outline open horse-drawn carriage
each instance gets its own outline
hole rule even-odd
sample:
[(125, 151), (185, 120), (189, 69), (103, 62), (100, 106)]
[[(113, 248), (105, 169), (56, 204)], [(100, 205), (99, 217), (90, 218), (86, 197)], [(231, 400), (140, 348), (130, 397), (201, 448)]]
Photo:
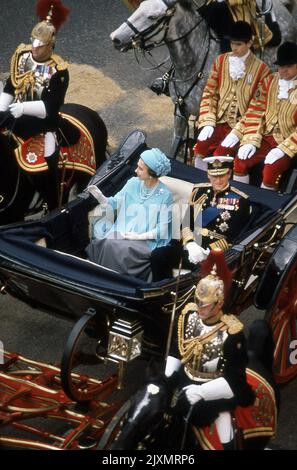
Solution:
[[(32, 306), (69, 316), (77, 321), (66, 344), (62, 362), (62, 381), (64, 389), (71, 398), (77, 400), (90, 400), (100, 389), (100, 382), (88, 382), (83, 374), (90, 374), (106, 357), (122, 365), (142, 353), (164, 357), (173, 309), (177, 315), (186, 303), (193, 300), (195, 286), (199, 277), (199, 272), (172, 273), (172, 277), (159, 282), (149, 283), (130, 276), (125, 276), (86, 260), (83, 252), (89, 242), (92, 224), (100, 215), (94, 211), (95, 201), (88, 193), (82, 193), (77, 199), (37, 221), (2, 226), (0, 232), (0, 267), (1, 293), (6, 292)], [(276, 193), (246, 185), (233, 183), (249, 194), (252, 208), (248, 224), (241, 231), (234, 245), (226, 251), (226, 260), (233, 273), (233, 286), (225, 308), (234, 314), (239, 314), (252, 303), (264, 310), (273, 330), (275, 345), (274, 367), (276, 379), (283, 383), (297, 374), (297, 365), (290, 361), (290, 353), (296, 339), (297, 230), (289, 218), (297, 204), (297, 195)], [(146, 146), (145, 137), (141, 131), (134, 131), (125, 140), (111, 159), (104, 163), (93, 178), (92, 183), (98, 185), (106, 195), (115, 194), (133, 174), (140, 154)], [(182, 205), (188, 200), (193, 183), (204, 181), (206, 177), (205, 173), (176, 161), (172, 161), (172, 171), (165, 181), (172, 189), (176, 206)]]

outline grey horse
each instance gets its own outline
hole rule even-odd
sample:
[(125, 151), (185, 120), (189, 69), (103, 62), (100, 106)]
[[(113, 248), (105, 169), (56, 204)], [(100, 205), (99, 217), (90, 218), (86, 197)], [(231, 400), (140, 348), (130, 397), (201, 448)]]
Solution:
[[(133, 48), (148, 51), (164, 42), (167, 46), (174, 71), (169, 80), (169, 90), (171, 98), (175, 104), (174, 133), (174, 139), (170, 152), (170, 156), (175, 157), (180, 144), (185, 137), (189, 116), (198, 114), (200, 98), (214, 58), (219, 52), (220, 47), (214, 33), (209, 27), (207, 23), (199, 13), (199, 9), (204, 5), (205, 0), (144, 0), (130, 17), (121, 26), (111, 33), (110, 37), (115, 47), (123, 52)], [(282, 40), (295, 40), (297, 36), (296, 22), (282, 2), (274, 0), (273, 7), (274, 13), (279, 23), (282, 34)], [(276, 53), (275, 48), (265, 49), (263, 59), (272, 69)], [(258, 0), (260, 8), (263, 2)]]

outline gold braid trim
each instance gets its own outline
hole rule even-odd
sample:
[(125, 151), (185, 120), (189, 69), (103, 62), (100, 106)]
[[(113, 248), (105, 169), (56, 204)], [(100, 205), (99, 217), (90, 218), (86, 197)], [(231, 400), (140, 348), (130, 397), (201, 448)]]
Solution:
[[(32, 51), (32, 45), (20, 44), (13, 55), (11, 61), (10, 77), (12, 82), (12, 84), (15, 89), (15, 95), (16, 99), (20, 98), (22, 101), (22, 97), (26, 94), (29, 89), (31, 90), (31, 99), (33, 99), (35, 83), (35, 76), (34, 71), (30, 70), (26, 72), (22, 73), (18, 73), (19, 60), (20, 56), (25, 53)], [(45, 64), (50, 67), (55, 67), (59, 70), (66, 70), (68, 65), (61, 57), (54, 53)]]
[(224, 251), (226, 251), (229, 247), (229, 245), (226, 239), (219, 239), (221, 240), (217, 240), (217, 241), (210, 244), (209, 243), (209, 247), (211, 250), (220, 249)]
[(188, 227), (186, 227), (182, 229), (182, 240), (183, 246), (187, 244), (190, 241), (194, 241), (194, 235), (190, 228)]
[(186, 305), (181, 314), (178, 320), (178, 346), (181, 357), (182, 365), (188, 362), (194, 357), (195, 361), (194, 368), (199, 367), (200, 362), (204, 344), (205, 344), (215, 338), (219, 330), (223, 331), (227, 330), (227, 326), (225, 322), (221, 321), (216, 325), (212, 331), (203, 335), (194, 338), (184, 339), (184, 325), (185, 315), (190, 311), (196, 311), (197, 307), (195, 303), (191, 303)]
[(222, 323), (224, 323), (227, 327), (229, 335), (230, 334), (236, 334), (242, 331), (244, 327), (242, 323), (240, 322), (236, 316), (229, 314), (230, 315), (224, 314), (221, 318)]

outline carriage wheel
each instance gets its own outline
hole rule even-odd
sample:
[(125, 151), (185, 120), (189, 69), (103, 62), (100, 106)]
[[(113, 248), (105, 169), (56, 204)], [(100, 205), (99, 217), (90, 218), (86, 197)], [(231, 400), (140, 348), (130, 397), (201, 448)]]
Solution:
[(95, 311), (87, 313), (76, 323), (69, 336), (64, 351), (61, 364), (61, 381), (64, 392), (74, 401), (88, 401), (94, 398), (108, 386), (108, 380), (115, 371), (113, 366), (105, 366), (100, 356), (105, 356), (106, 330), (103, 325), (98, 323)]
[(123, 422), (125, 419), (128, 411), (131, 405), (131, 401), (127, 400), (122, 406), (115, 414), (105, 430), (100, 440), (98, 447), (99, 450), (108, 450), (119, 433), (122, 427)]
[(297, 339), (297, 292), (296, 288), (297, 284), (297, 262), (289, 271), (283, 283), (279, 293), (271, 309), (266, 313), (266, 317), (269, 322), (272, 329), (275, 347), (274, 352), (274, 372), (275, 380), (279, 383), (283, 383), (287, 382), (297, 375), (297, 366), (296, 355), (293, 354), (297, 344), (291, 343)]

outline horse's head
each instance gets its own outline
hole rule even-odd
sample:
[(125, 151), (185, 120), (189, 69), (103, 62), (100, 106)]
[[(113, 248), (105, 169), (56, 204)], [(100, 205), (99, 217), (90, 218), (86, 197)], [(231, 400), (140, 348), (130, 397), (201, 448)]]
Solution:
[(164, 39), (170, 19), (174, 12), (175, 5), (180, 0), (143, 0), (137, 9), (121, 26), (111, 33), (110, 37), (115, 47), (122, 52), (124, 52), (132, 48), (148, 49), (150, 47), (146, 43), (154, 37), (155, 39), (162, 31)]

